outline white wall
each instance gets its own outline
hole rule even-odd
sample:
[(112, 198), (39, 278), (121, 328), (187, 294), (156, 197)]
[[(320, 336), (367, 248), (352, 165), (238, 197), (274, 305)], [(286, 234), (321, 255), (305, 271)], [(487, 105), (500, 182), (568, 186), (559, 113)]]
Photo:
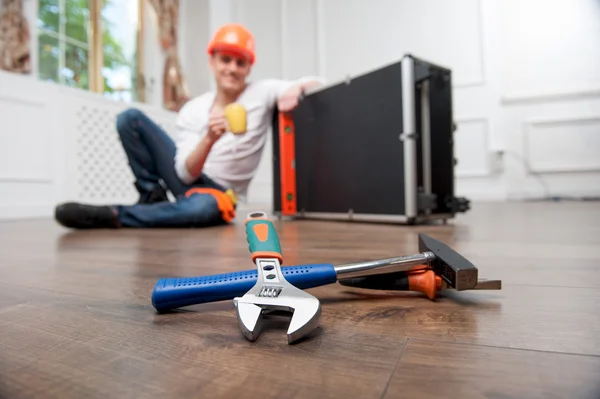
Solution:
[[(186, 0), (182, 2), (182, 61), (192, 94), (201, 94), (213, 84), (207, 67), (204, 46), (216, 27), (225, 22), (240, 21), (254, 31), (257, 38), (258, 61), (252, 77), (295, 77), (317, 74), (332, 80), (398, 59), (405, 51), (453, 68), (455, 115), (457, 121), (458, 193), (474, 199), (522, 198), (546, 195), (600, 195), (600, 55), (600, 4), (593, 0), (518, 1), (514, 0), (424, 0), (410, 3), (387, 0), (281, 0)], [(0, 73), (0, 193), (0, 217), (49, 216), (56, 202), (71, 199), (102, 202), (110, 198), (126, 201), (136, 199), (113, 126), (115, 114), (126, 106), (89, 93), (38, 82), (34, 77)], [(250, 201), (271, 203), (271, 144), (270, 140), (249, 194)], [(146, 7), (146, 60), (150, 65), (160, 58), (150, 7)], [(117, 178), (99, 167), (103, 161), (86, 162), (86, 142), (101, 148), (99, 154), (111, 154), (112, 167), (120, 170)], [(139, 105), (171, 131), (174, 115), (151, 105)], [(35, 17), (36, 2), (27, 1), (26, 8)], [(85, 187), (86, 176), (93, 175), (96, 186)], [(110, 175), (115, 188), (104, 192), (98, 187), (107, 187)], [(154, 73), (160, 78), (163, 62), (158, 62)], [(151, 96), (160, 95), (160, 80)], [(95, 121), (94, 128), (84, 125), (86, 120)], [(345, 22), (333, 19), (345, 15)]]
[(179, 50), (183, 72), (189, 88), (191, 97), (200, 95), (210, 88), (210, 73), (206, 56), (206, 44), (208, 43), (210, 32), (210, 4), (208, 0), (181, 0), (180, 5)]
[(145, 79), (145, 103), (152, 104), (158, 106), (162, 106), (163, 90), (162, 91), (163, 72), (165, 57), (161, 50), (159, 42), (158, 24), (156, 12), (148, 0), (143, 0), (143, 14), (144, 36), (142, 52), (143, 66), (143, 71)]
[(47, 202), (48, 198), (56, 198), (65, 185), (61, 178), (62, 172), (57, 161), (66, 155), (60, 134), (59, 103), (51, 100), (55, 85), (41, 84), (35, 80), (0, 71), (0, 119), (2, 127), (0, 131), (0, 194), (0, 218), (48, 214)]
[[(213, 1), (210, 5), (212, 29), (223, 22), (237, 21), (247, 24), (257, 35), (258, 61), (254, 75), (290, 78), (316, 73), (332, 81), (363, 72), (401, 58), (404, 53), (409, 53), (449, 67), (453, 70), (454, 96), (454, 112), (458, 127), (456, 134), (457, 176), (457, 194), (476, 199), (526, 198), (553, 195), (600, 195), (600, 8), (598, 0), (455, 0), (450, 2), (443, 0), (399, 1), (391, 0), (257, 0), (250, 2), (239, 0)], [(250, 195), (270, 203), (271, 166), (268, 154), (264, 159)], [(270, 154), (270, 144), (265, 153)]]
[(600, 3), (596, 0), (555, 0), (551, 1), (531, 0), (521, 2), (512, 0), (500, 9), (500, 22), (497, 35), (501, 35), (500, 94), (501, 113), (495, 121), (495, 127), (505, 133), (506, 151), (505, 168), (510, 199), (543, 195), (600, 195)]
[[(133, 186), (133, 176), (128, 167), (126, 158), (119, 141), (115, 125), (117, 114), (130, 105), (109, 100), (97, 94), (39, 81), (30, 77), (0, 71), (0, 185), (0, 219), (52, 216), (56, 203), (67, 201), (84, 201), (90, 203), (134, 203), (138, 195)], [(175, 114), (151, 105), (135, 104), (149, 115), (169, 133), (173, 134)]]

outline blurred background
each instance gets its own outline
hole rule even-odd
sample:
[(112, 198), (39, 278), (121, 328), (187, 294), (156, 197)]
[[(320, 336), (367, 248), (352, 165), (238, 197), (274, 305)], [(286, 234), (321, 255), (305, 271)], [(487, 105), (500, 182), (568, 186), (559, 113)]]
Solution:
[[(0, 14), (0, 218), (51, 217), (55, 203), (66, 200), (101, 202), (135, 201), (138, 197), (113, 125), (116, 114), (129, 106), (141, 107), (172, 134), (176, 111), (190, 98), (214, 88), (204, 48), (215, 29), (225, 22), (242, 22), (254, 33), (257, 41), (257, 62), (251, 77), (293, 79), (305, 75), (321, 75), (331, 83), (395, 62), (408, 53), (452, 69), (456, 155), (456, 194), (477, 201), (540, 200), (580, 200), (600, 197), (600, 0), (282, 0), (1, 0)], [(272, 203), (270, 140), (248, 198), (253, 203)]]

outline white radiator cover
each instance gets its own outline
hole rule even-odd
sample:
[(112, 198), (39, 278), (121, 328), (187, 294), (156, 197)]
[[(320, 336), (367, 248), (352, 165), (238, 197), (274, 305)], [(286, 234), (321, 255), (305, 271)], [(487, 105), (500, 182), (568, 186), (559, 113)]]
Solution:
[[(109, 202), (128, 203), (137, 200), (138, 194), (133, 185), (134, 177), (128, 164), (127, 158), (116, 129), (116, 121), (118, 114), (126, 109), (123, 105), (102, 101), (91, 101), (74, 104), (73, 125), (72, 131), (76, 133), (73, 142), (75, 147), (73, 175), (70, 179), (75, 190), (70, 194), (79, 201), (94, 203), (104, 203)], [(172, 137), (175, 131), (174, 115), (160, 110), (143, 107), (148, 116)]]

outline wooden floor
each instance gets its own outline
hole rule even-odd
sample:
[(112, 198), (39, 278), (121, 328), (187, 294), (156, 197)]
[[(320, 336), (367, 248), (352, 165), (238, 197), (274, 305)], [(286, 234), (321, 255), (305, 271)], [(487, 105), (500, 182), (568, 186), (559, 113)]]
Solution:
[(417, 232), (424, 232), (451, 245), (479, 267), (481, 277), (503, 280), (503, 291), (448, 292), (434, 302), (419, 294), (349, 290), (337, 284), (309, 290), (323, 302), (321, 327), (306, 341), (290, 346), (285, 339), (286, 318), (272, 324), (253, 344), (240, 335), (232, 301), (193, 306), (172, 314), (156, 314), (149, 299), (156, 280), (164, 276), (191, 276), (252, 269), (242, 224), (202, 230), (133, 230), (70, 232), (48, 220), (0, 222), (0, 397), (5, 398), (293, 398), (600, 398), (600, 203), (473, 204), (472, 210), (445, 225), (412, 227), (315, 221), (276, 222), (287, 264), (345, 262), (417, 253)]

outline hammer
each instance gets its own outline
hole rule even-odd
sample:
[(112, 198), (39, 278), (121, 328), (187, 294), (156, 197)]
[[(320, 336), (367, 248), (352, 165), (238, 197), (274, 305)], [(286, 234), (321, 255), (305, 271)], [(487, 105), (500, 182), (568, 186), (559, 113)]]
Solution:
[[(431, 299), (435, 299), (435, 293), (441, 289), (448, 288), (460, 291), (477, 289), (496, 290), (501, 289), (501, 280), (479, 280), (478, 269), (468, 260), (445, 244), (425, 234), (419, 234), (419, 253), (411, 255), (337, 265), (326, 263), (281, 267), (281, 272), (289, 283), (300, 289), (308, 289), (338, 282), (342, 285), (352, 287), (385, 290), (409, 290), (423, 292)], [(156, 282), (152, 295), (152, 303), (156, 311), (163, 312), (182, 307), (211, 302), (233, 299), (244, 294), (256, 284), (258, 276), (256, 269), (208, 276), (161, 278)]]

